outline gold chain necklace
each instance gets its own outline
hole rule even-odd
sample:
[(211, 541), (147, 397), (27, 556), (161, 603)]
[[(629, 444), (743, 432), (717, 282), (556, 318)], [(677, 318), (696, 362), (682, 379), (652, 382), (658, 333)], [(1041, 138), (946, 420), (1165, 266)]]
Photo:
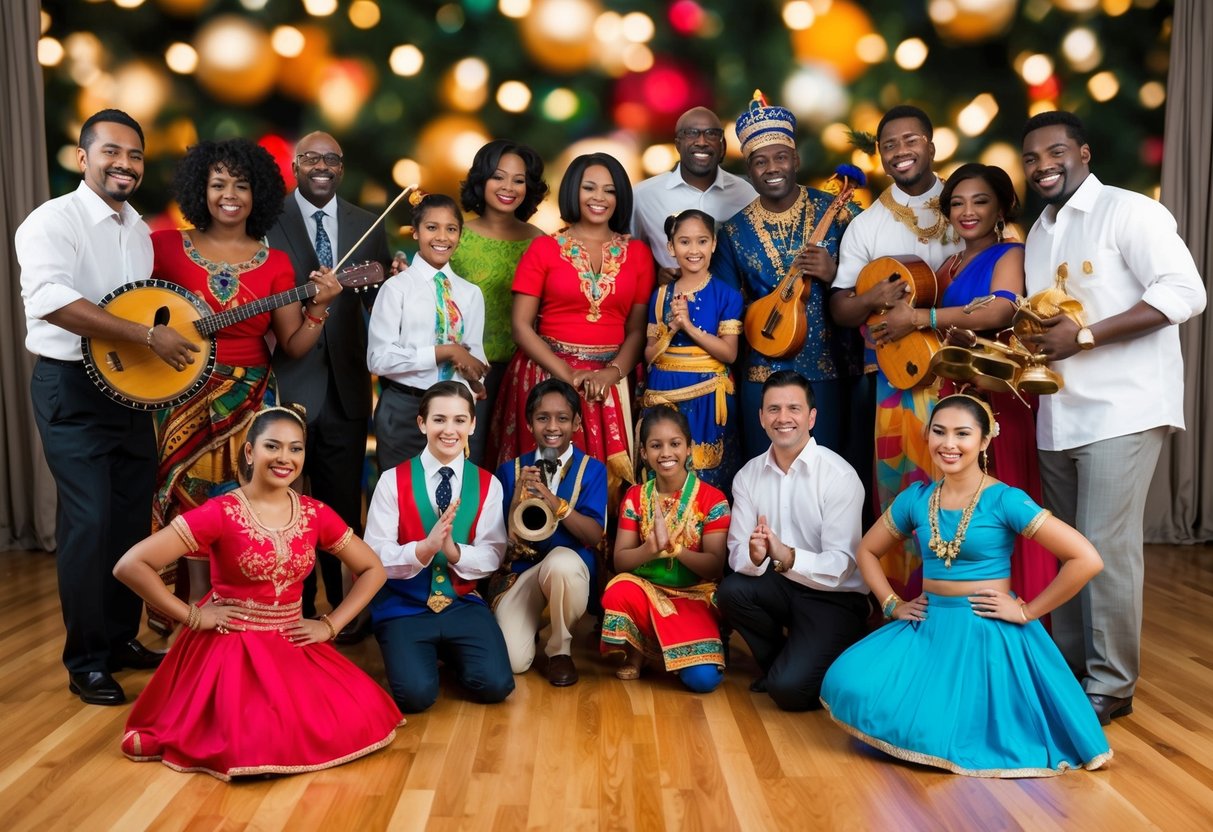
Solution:
[[(796, 203), (783, 212), (773, 212), (763, 206), (758, 198), (744, 209), (770, 263), (780, 269), (798, 253), (799, 247), (794, 241), (799, 237), (806, 240), (816, 221), (809, 213), (809, 202), (807, 189), (799, 185), (799, 193)], [(778, 239), (773, 238), (768, 226), (772, 227)]]
[(969, 503), (963, 512), (954, 537), (950, 542), (942, 540), (939, 528), (939, 516), (943, 486), (942, 480), (930, 496), (928, 513), (931, 533), (929, 547), (937, 557), (945, 561), (945, 567), (950, 569), (952, 563), (958, 556), (987, 476), (983, 473), (977, 489)]
[(892, 194), (892, 189), (888, 188), (879, 196), (879, 201), (895, 218), (915, 235), (920, 243), (927, 244), (933, 239), (937, 239), (946, 244), (948, 240), (949, 221), (941, 212), (938, 197), (931, 197), (923, 203), (923, 207), (929, 212), (933, 211), (937, 217), (935, 223), (928, 227), (920, 226), (914, 210), (895, 201)]

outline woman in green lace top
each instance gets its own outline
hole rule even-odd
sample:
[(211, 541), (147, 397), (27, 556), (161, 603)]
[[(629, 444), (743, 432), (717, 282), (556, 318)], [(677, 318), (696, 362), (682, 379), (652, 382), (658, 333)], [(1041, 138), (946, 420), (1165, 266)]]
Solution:
[(528, 222), (549, 190), (543, 179), (544, 162), (532, 148), (505, 140), (494, 140), (483, 146), (477, 153), (460, 192), (463, 210), (479, 215), (466, 224), (459, 247), (452, 256), (451, 263), (456, 272), (481, 288), (485, 303), (484, 348), (491, 368), (485, 382), (487, 398), (476, 403), (476, 419), (484, 428), (471, 436), (471, 460), (481, 465), (495, 402), (506, 368), (516, 349), (511, 333), (512, 285), (516, 266), (532, 240), (545, 232)]

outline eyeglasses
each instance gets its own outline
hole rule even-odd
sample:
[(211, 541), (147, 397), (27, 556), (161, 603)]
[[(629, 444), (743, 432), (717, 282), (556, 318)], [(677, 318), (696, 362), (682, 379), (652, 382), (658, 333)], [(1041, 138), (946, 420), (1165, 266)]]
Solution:
[(929, 141), (925, 135), (919, 134), (912, 134), (899, 138), (891, 139), (881, 142), (880, 147), (881, 151), (887, 153), (892, 153), (903, 147), (910, 151), (916, 151), (920, 149)]
[(719, 142), (724, 138), (725, 132), (722, 128), (708, 128), (704, 129), (696, 128), (683, 128), (678, 131), (677, 135), (681, 138), (693, 141), (697, 140), (702, 136), (709, 140)]
[(322, 160), (330, 167), (337, 167), (343, 165), (343, 157), (339, 154), (330, 152), (323, 154), (312, 152), (306, 152), (296, 156), (296, 160), (304, 165), (309, 167), (314, 166)]

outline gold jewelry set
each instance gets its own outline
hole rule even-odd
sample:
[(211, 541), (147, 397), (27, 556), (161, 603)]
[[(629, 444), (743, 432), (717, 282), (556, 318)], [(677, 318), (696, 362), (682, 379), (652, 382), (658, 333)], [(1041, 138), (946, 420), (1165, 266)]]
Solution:
[(929, 212), (934, 211), (937, 220), (932, 225), (925, 227), (919, 225), (917, 216), (914, 210), (908, 206), (902, 205), (894, 200), (891, 187), (883, 192), (878, 200), (892, 215), (899, 222), (911, 231), (921, 244), (928, 244), (931, 240), (938, 239), (945, 244), (949, 241), (950, 221), (942, 214), (938, 197), (932, 197), (925, 201), (922, 207)]
[(987, 477), (984, 471), (980, 481), (969, 503), (964, 510), (953, 539), (949, 541), (942, 540), (939, 527), (939, 517), (944, 480), (940, 481), (929, 498), (928, 513), (931, 534), (928, 546), (935, 554), (937, 558), (944, 560), (946, 568), (950, 568), (953, 562), (958, 556)]

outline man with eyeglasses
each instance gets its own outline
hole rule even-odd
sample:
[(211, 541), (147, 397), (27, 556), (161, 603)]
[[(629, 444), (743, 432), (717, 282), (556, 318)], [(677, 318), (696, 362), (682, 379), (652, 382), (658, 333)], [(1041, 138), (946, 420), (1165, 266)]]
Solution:
[[(939, 199), (944, 183), (932, 169), (935, 153), (932, 124), (925, 111), (910, 105), (899, 105), (886, 112), (877, 126), (876, 142), (883, 169), (893, 182), (877, 200), (850, 224), (840, 246), (838, 269), (830, 299), (830, 311), (836, 325), (861, 328), (870, 316), (904, 301), (904, 283), (883, 281), (863, 294), (855, 291), (860, 271), (873, 260), (886, 256), (915, 255), (935, 270), (964, 247), (940, 209)], [(875, 486), (882, 512), (909, 483), (931, 476), (922, 437), (927, 418), (937, 397), (931, 387), (900, 391), (892, 387), (876, 366), (875, 354), (869, 344), (865, 358), (866, 372), (853, 394), (852, 405), (857, 421), (868, 427), (854, 436), (867, 444), (855, 452), (868, 462), (859, 472), (869, 494)], [(898, 591), (903, 593), (921, 561), (910, 539), (901, 558), (891, 553), (881, 561)], [(877, 400), (884, 403), (878, 427)], [(878, 459), (877, 436), (885, 455)], [(865, 526), (873, 519), (865, 514)]]
[(718, 117), (707, 108), (697, 107), (683, 113), (676, 124), (675, 145), (679, 153), (679, 162), (674, 169), (642, 181), (634, 188), (633, 235), (649, 244), (656, 261), (658, 282), (667, 283), (677, 279), (677, 265), (667, 249), (664, 222), (669, 215), (693, 208), (705, 211), (719, 223), (731, 217), (755, 199), (757, 193), (747, 180), (721, 169), (726, 147), (725, 134)]
[[(312, 352), (296, 360), (276, 351), (273, 360), (280, 400), (298, 402), (306, 407), (308, 424), (305, 475), (310, 479), (312, 495), (332, 507), (351, 528), (361, 534), (362, 480), (371, 403), (371, 384), (366, 362), (367, 334), (362, 300), (369, 306), (373, 294), (357, 295), (349, 292), (340, 294), (330, 306), (323, 332)], [(293, 166), (297, 187), (285, 200), (284, 211), (266, 237), (270, 246), (285, 251), (291, 259), (299, 286), (307, 282), (311, 272), (321, 265), (334, 266), (353, 243), (362, 237), (376, 216), (336, 195), (345, 171), (341, 147), (330, 134), (315, 131), (298, 141)], [(343, 600), (341, 562), (328, 552), (318, 552), (317, 566), (324, 580), (326, 599), (333, 608)], [(382, 224), (349, 257), (346, 265), (375, 260), (388, 269), (392, 261)], [(317, 582), (315, 569), (304, 582), (303, 615), (314, 617)], [(354, 631), (349, 628), (338, 636), (339, 643), (358, 639)]]

